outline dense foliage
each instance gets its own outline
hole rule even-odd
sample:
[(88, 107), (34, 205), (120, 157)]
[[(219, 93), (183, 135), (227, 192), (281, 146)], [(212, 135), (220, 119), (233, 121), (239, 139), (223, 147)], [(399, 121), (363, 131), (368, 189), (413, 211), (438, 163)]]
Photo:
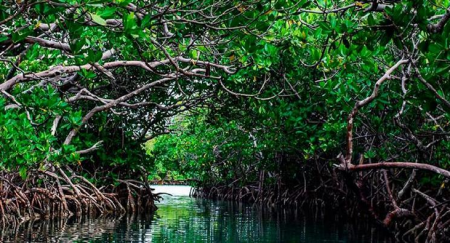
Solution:
[[(223, 76), (233, 74), (238, 66), (229, 64), (228, 40), (234, 38), (233, 33), (241, 33), (248, 18), (232, 19), (241, 12), (230, 2), (217, 3), (209, 2), (185, 2), (181, 3), (136, 1), (84, 1), (2, 1), (0, 7), (0, 89), (1, 93), (0, 102), (2, 112), (0, 116), (0, 155), (1, 179), (7, 186), (1, 190), (3, 202), (2, 220), (29, 218), (45, 216), (66, 215), (76, 212), (136, 211), (141, 209), (154, 210), (154, 198), (148, 185), (143, 142), (166, 132), (167, 118), (204, 103), (217, 92), (216, 82)], [(16, 197), (21, 194), (20, 202), (16, 205), (7, 203)], [(52, 202), (59, 207), (46, 207)]]
[[(192, 128), (176, 125), (182, 128), (172, 139), (160, 138), (161, 148), (170, 158), (155, 156), (161, 161), (180, 160), (180, 151), (190, 139), (195, 138), (192, 146), (185, 146), (185, 157), (196, 160), (207, 151), (208, 156), (213, 156), (213, 147), (230, 140), (236, 143), (236, 147), (255, 147), (253, 152), (243, 153), (254, 157), (242, 160), (253, 163), (261, 151), (263, 163), (276, 163), (275, 154), (285, 152), (297, 156), (299, 160), (309, 160), (313, 158), (332, 159), (340, 152), (346, 152), (346, 160), (359, 163), (360, 156), (350, 156), (356, 152), (369, 161), (414, 161), (421, 160), (444, 167), (448, 164), (446, 129), (448, 102), (445, 97), (449, 65), (445, 59), (449, 28), (446, 24), (445, 2), (407, 1), (400, 3), (348, 3), (300, 1), (295, 3), (278, 1), (270, 11), (263, 14), (273, 21), (261, 39), (251, 35), (234, 40), (237, 48), (231, 59), (240, 61), (243, 66), (217, 95), (217, 101), (208, 106), (208, 115), (194, 113), (194, 120), (181, 116)], [(350, 120), (348, 116), (356, 106), (356, 111), (351, 120), (356, 119), (353, 137), (356, 144), (355, 152), (346, 151), (346, 127)], [(355, 101), (364, 101), (369, 96), (369, 102), (355, 106)], [(192, 162), (193, 171), (198, 171), (196, 163)], [(258, 145), (253, 145), (251, 136), (255, 137)], [(394, 66), (394, 73), (384, 74)], [(205, 123), (205, 128), (198, 128), (198, 123)], [(208, 140), (209, 135), (218, 141)], [(167, 145), (177, 143), (177, 148)], [(375, 81), (381, 79), (380, 83), (375, 86)], [(211, 164), (213, 157), (207, 157)], [(224, 146), (234, 146), (227, 142)], [(218, 134), (225, 134), (219, 139)], [(191, 153), (198, 154), (194, 158)], [(225, 152), (227, 156), (233, 153)]]
[[(156, 179), (194, 179), (196, 185), (209, 195), (240, 195), (228, 197), (256, 201), (285, 202), (284, 197), (296, 202), (305, 198), (332, 197), (335, 202), (353, 196), (382, 224), (390, 228), (394, 219), (405, 220), (408, 224), (394, 224), (395, 229), (404, 229), (407, 237), (437, 241), (439, 230), (448, 226), (447, 207), (448, 195), (445, 185), (450, 177), (448, 127), (450, 104), (448, 100), (450, 60), (450, 9), (448, 0), (358, 1), (284, 1), (257, 1), (249, 3), (238, 1), (91, 1), (41, 1), (5, 2), (0, 5), (0, 72), (2, 97), (0, 101), (0, 165), (5, 172), (18, 173), (24, 180), (31, 171), (56, 171), (82, 175), (95, 183), (111, 185), (124, 178)], [(426, 211), (422, 206), (427, 204), (440, 209)], [(420, 207), (424, 212), (417, 213), (415, 207)]]

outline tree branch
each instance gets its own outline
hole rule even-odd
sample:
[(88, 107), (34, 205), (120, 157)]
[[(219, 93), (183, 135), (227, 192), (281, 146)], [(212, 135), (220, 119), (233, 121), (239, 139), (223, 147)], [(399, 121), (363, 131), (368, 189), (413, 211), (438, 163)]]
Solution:
[(432, 33), (438, 33), (442, 32), (445, 25), (449, 20), (450, 18), (450, 7), (446, 9), (446, 13), (443, 15), (442, 15), (441, 19), (438, 23), (434, 24), (429, 24), (427, 27), (428, 31)]
[(376, 83), (371, 95), (363, 100), (357, 102), (348, 117), (347, 134), (347, 153), (345, 159), (345, 163), (350, 164), (352, 159), (353, 151), (353, 132), (354, 120), (360, 108), (365, 106), (373, 101), (377, 96), (380, 88), (383, 82), (391, 78), (390, 75), (400, 66), (409, 62), (410, 60), (402, 59), (389, 69), (386, 72)]
[(433, 165), (421, 163), (409, 162), (378, 162), (380, 163), (365, 164), (355, 165), (351, 164), (345, 165), (341, 164), (338, 168), (341, 170), (344, 170), (352, 172), (371, 170), (391, 169), (395, 168), (404, 169), (413, 169), (429, 171), (443, 176), (450, 179), (450, 171), (443, 169)]
[(102, 143), (104, 142), (102, 141), (100, 141), (96, 143), (91, 147), (87, 149), (83, 150), (76, 151), (75, 153), (77, 153), (81, 155), (90, 153), (100, 148)]

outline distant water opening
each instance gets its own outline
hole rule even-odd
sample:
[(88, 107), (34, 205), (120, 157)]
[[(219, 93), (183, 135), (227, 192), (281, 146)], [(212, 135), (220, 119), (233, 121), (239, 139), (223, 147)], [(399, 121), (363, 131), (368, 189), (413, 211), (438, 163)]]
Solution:
[(181, 185), (150, 185), (150, 186), (153, 190), (154, 188), (153, 193), (159, 194), (157, 193), (165, 193), (169, 194), (173, 196), (189, 196), (192, 188), (191, 186)]

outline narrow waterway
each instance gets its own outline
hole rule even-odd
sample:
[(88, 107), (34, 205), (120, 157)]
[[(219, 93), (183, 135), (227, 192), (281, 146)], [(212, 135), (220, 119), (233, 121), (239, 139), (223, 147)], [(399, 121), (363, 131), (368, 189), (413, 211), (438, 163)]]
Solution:
[(171, 242), (303, 242), (307, 243), (326, 242), (371, 242), (392, 242), (367, 222), (349, 223), (334, 219), (325, 218), (293, 210), (266, 210), (247, 204), (194, 199), (185, 195), (189, 193), (189, 187), (178, 187), (156, 186), (156, 192), (171, 192), (177, 196), (164, 196), (164, 200), (158, 204), (159, 210), (152, 215), (113, 217), (106, 217), (93, 219), (83, 218), (58, 221), (46, 221), (24, 224), (17, 230), (4, 232), (0, 241), (5, 242)]

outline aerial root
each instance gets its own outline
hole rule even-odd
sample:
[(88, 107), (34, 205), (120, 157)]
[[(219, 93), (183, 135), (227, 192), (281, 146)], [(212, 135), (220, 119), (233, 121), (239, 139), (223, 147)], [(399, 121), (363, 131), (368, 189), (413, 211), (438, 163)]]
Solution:
[(150, 189), (144, 186), (144, 183), (136, 180), (119, 180), (119, 185), (106, 185), (105, 187), (99, 188), (87, 179), (81, 176), (77, 175), (72, 171), (70, 175), (60, 168), (55, 168), (52, 170), (43, 171), (37, 170), (28, 172), (25, 181), (18, 173), (10, 172), (2, 172), (0, 175), (0, 221), (2, 225), (7, 225), (14, 227), (21, 223), (31, 220), (57, 218), (62, 218), (74, 215), (88, 215), (92, 216), (108, 214), (123, 214), (127, 212), (137, 213), (144, 212), (152, 212), (156, 210), (154, 200), (159, 200), (159, 195), (153, 195)]
[[(409, 242), (439, 242), (450, 237), (450, 233), (447, 229), (450, 225), (450, 199), (437, 193), (439, 189), (421, 186), (414, 171), (400, 170), (394, 171), (381, 170), (356, 173), (341, 173), (329, 177), (304, 179), (304, 184), (299, 184), (288, 186), (284, 184), (266, 184), (263, 188), (261, 183), (255, 182), (240, 186), (228, 183), (218, 184), (211, 186), (206, 185), (197, 187), (192, 190), (191, 196), (195, 197), (253, 203), (269, 207), (292, 206), (302, 209), (314, 209), (314, 212), (337, 214), (345, 217), (362, 219), (361, 217), (371, 220), (398, 239)], [(406, 178), (404, 181), (396, 178)]]

